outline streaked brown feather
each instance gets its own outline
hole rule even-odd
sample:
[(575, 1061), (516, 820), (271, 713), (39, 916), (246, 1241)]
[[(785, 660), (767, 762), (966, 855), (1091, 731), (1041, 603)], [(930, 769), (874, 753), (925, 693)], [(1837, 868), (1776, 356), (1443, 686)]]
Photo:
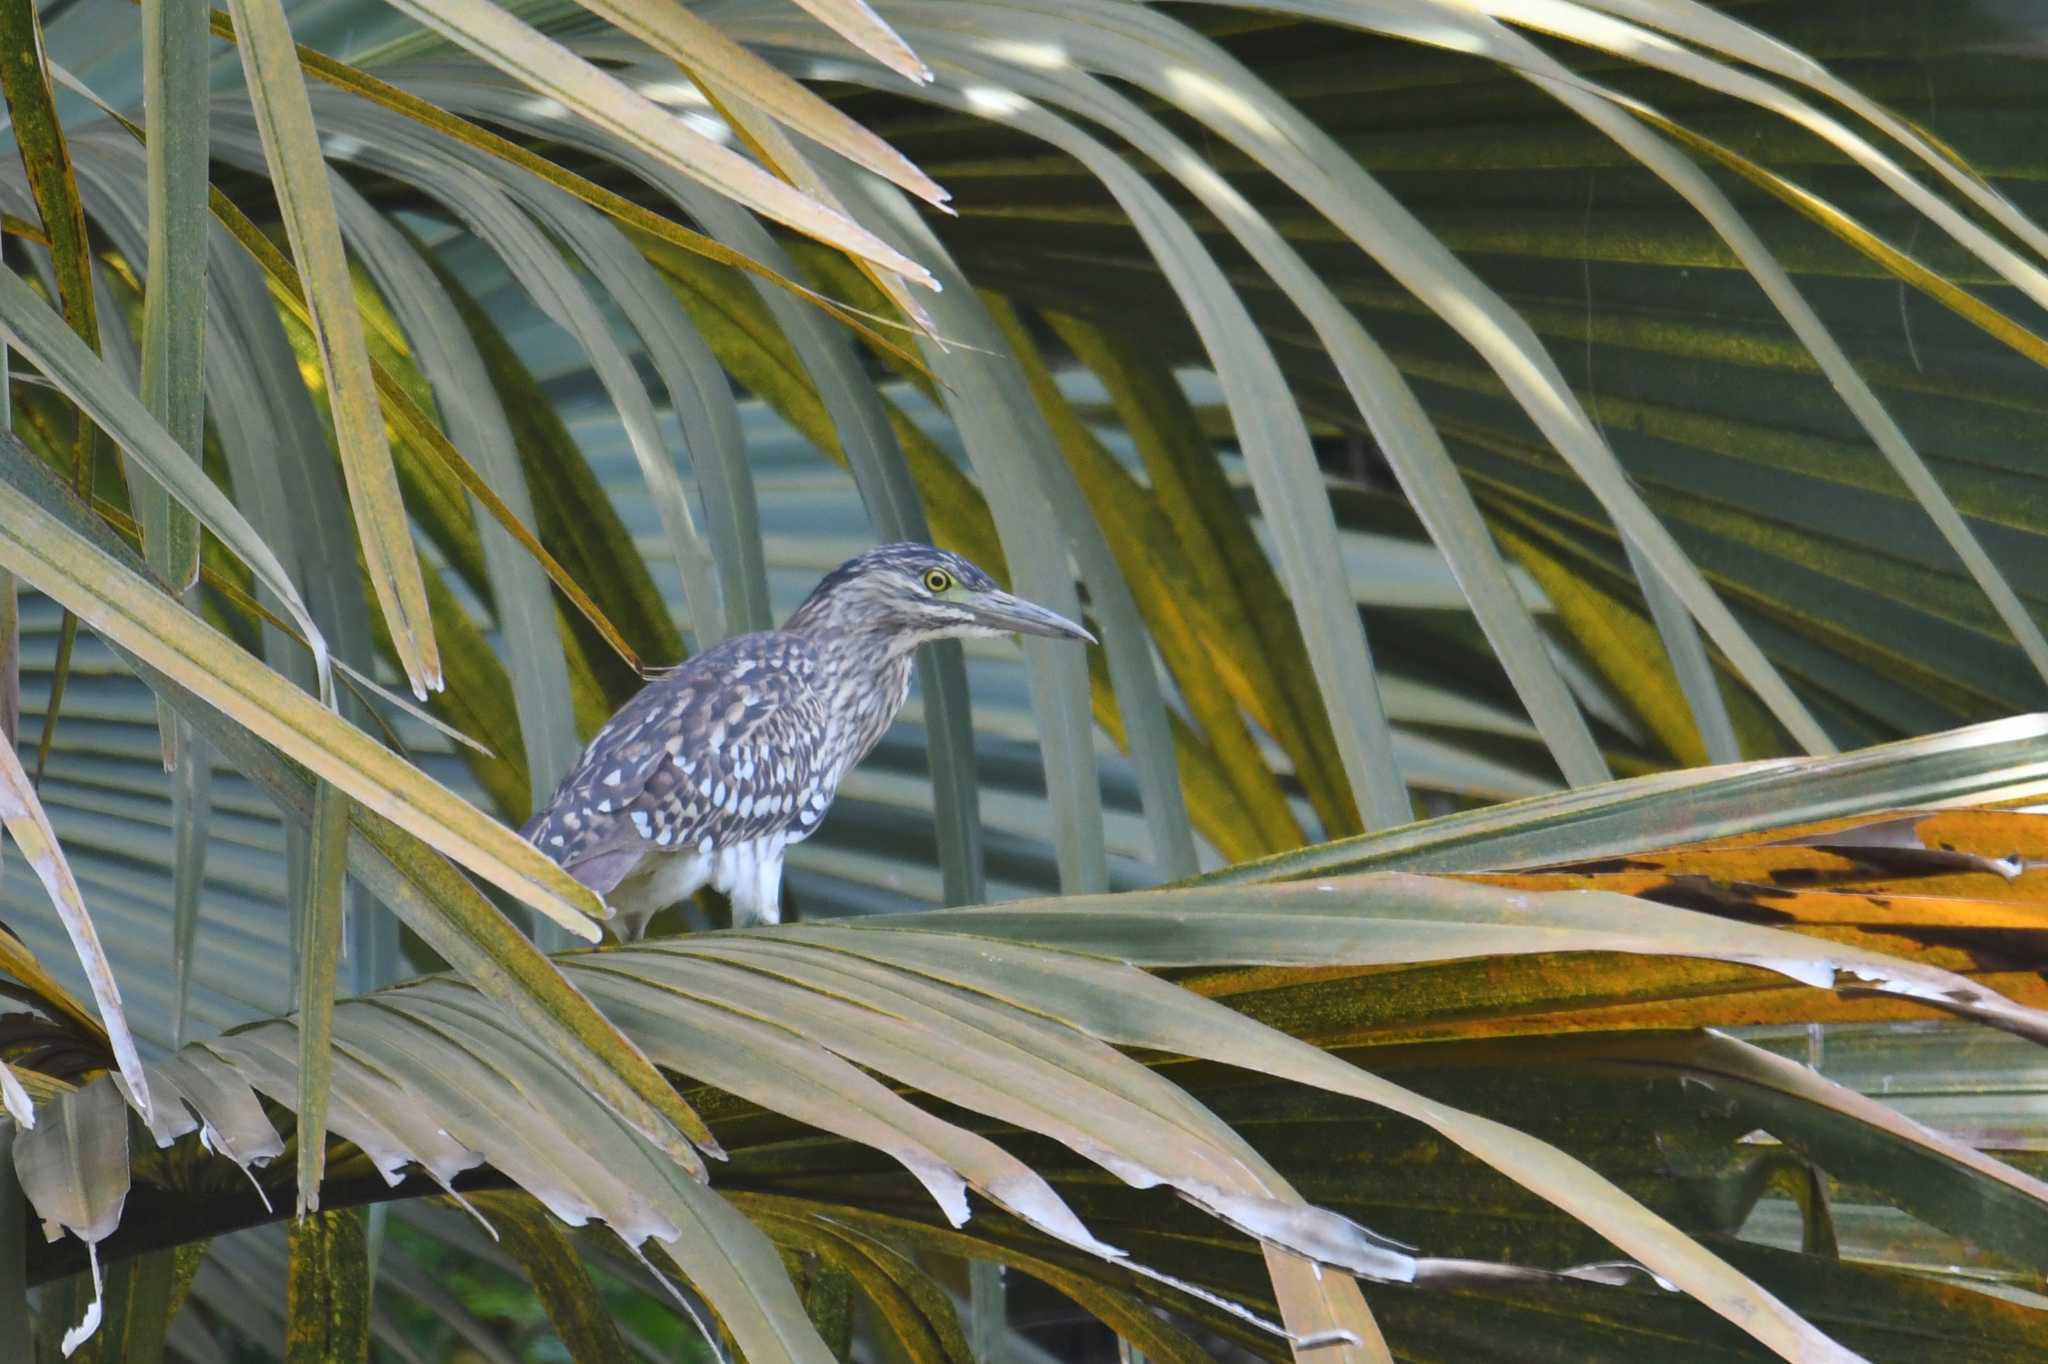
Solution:
[(728, 639), (642, 689), (593, 740), (545, 808), (521, 832), (573, 874), (616, 884), (632, 867), (618, 865), (620, 853), (713, 851), (785, 828), (814, 826), (820, 805), (807, 825), (801, 820), (802, 804), (819, 795), (838, 746), (831, 742), (832, 721), (815, 681), (821, 668), (819, 652), (807, 639), (785, 632), (767, 632)]
[(985, 599), (1003, 596), (983, 571), (956, 555), (926, 545), (896, 544), (871, 550), (828, 573), (781, 630), (739, 636), (718, 644), (642, 688), (594, 738), (546, 806), (523, 827), (522, 834), (591, 889), (616, 900), (622, 935), (634, 936), (655, 908), (706, 883), (731, 891), (736, 914), (775, 919), (784, 851), (818, 828), (842, 778), (878, 741), (906, 700), (914, 651), (922, 641), (1005, 631), (978, 623), (975, 612), (928, 583), (932, 575)]

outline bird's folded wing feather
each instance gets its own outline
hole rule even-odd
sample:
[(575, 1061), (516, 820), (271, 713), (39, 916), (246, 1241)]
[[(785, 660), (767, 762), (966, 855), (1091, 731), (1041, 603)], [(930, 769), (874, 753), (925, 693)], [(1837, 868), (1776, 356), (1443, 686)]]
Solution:
[(796, 823), (833, 774), (822, 770), (830, 714), (813, 682), (820, 666), (814, 649), (798, 636), (768, 635), (730, 639), (644, 689), (598, 734), (550, 802), (521, 832), (573, 875), (583, 863), (617, 868), (621, 852), (698, 852), (743, 844)]

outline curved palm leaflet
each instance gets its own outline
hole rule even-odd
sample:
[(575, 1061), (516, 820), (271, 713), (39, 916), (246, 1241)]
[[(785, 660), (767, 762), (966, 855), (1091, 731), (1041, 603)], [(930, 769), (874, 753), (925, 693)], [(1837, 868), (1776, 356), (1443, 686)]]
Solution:
[[(2035, 442), (2048, 279), (2030, 40), (1993, 6), (1916, 7), (1280, 0), (1259, 9), (1105, 0), (709, 0), (699, 5), (234, 0), (224, 11), (166, 2), (0, 7), (11, 52), (0, 299), (10, 436), (0, 453), (0, 815), (19, 854), (0, 863), (0, 1356), (353, 1358), (465, 1345), (489, 1357), (1014, 1358), (1633, 1359), (1682, 1339), (1703, 1359), (2010, 1358), (2041, 1352), (2041, 1192), (2028, 1109), (2041, 1030), (2035, 814), (2043, 685)], [(945, 646), (785, 878), (795, 925), (720, 935), (724, 902), (689, 903), (634, 949), (586, 952), (605, 906), (514, 833), (646, 673), (782, 619), (817, 575), (867, 545), (934, 542), (1100, 635), (1101, 651)]]

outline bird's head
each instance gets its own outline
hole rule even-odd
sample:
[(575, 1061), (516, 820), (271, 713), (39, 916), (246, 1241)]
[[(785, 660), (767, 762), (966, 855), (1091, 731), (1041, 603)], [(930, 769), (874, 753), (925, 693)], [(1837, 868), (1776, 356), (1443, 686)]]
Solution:
[(853, 558), (827, 575), (787, 622), (791, 630), (878, 634), (904, 650), (931, 640), (1023, 634), (1094, 641), (1092, 634), (1059, 614), (999, 589), (987, 573), (961, 556), (925, 544), (899, 543), (879, 547)]

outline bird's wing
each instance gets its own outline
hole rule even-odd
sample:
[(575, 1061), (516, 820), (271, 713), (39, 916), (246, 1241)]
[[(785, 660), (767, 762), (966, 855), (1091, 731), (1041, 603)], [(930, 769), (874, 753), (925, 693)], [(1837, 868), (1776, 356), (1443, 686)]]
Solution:
[(598, 734), (550, 802), (521, 832), (541, 850), (603, 894), (645, 853), (705, 851), (753, 840), (797, 822), (830, 775), (821, 770), (829, 713), (813, 682), (821, 665), (814, 649), (799, 637), (769, 633), (728, 640), (643, 690)]

